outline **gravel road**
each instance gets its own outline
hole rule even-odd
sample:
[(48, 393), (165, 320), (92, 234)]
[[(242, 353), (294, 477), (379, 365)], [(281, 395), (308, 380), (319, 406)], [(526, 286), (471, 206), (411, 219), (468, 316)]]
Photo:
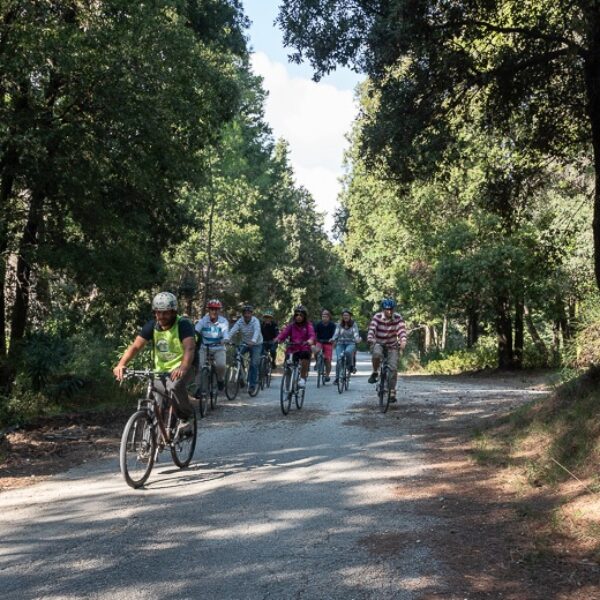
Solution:
[[(36, 485), (0, 494), (0, 596), (3, 600), (38, 598), (108, 598), (112, 600), (144, 598), (295, 599), (421, 599), (427, 597), (459, 598), (446, 582), (447, 568), (425, 541), (426, 534), (445, 524), (417, 510), (418, 496), (404, 499), (397, 494), (397, 481), (414, 482), (415, 489), (428, 466), (427, 449), (414, 412), (444, 420), (447, 408), (460, 406), (462, 413), (478, 419), (540, 393), (506, 383), (412, 377), (400, 381), (399, 403), (383, 416), (377, 409), (374, 388), (367, 383), (368, 355), (360, 355), (359, 372), (342, 396), (330, 385), (317, 391), (314, 374), (309, 380), (304, 408), (285, 417), (279, 412), (279, 378), (274, 378), (272, 388), (251, 399), (245, 392), (233, 404), (224, 400), (200, 425), (195, 458), (188, 470), (178, 471), (166, 456), (156, 466), (145, 489), (133, 490), (124, 485), (116, 458), (82, 466)], [(404, 540), (402, 553), (387, 550), (386, 540)]]

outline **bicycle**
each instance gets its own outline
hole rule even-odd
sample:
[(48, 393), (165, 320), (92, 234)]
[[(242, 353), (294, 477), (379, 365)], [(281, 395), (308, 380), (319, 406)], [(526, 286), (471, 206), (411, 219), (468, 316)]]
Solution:
[(272, 369), (271, 360), (269, 354), (263, 352), (259, 365), (258, 376), (258, 387), (262, 390), (266, 388), (270, 388), (272, 376)]
[(207, 400), (207, 398), (210, 403), (211, 410), (215, 408), (217, 404), (218, 394), (218, 382), (216, 369), (213, 355), (207, 347), (205, 353), (205, 360), (200, 372), (198, 393), (199, 401), (204, 407)]
[(139, 488), (146, 482), (159, 455), (165, 448), (169, 447), (172, 459), (176, 466), (183, 468), (188, 466), (193, 456), (196, 444), (197, 426), (196, 414), (194, 410), (189, 419), (192, 426), (191, 431), (184, 434), (178, 433), (179, 419), (174, 410), (170, 396), (155, 388), (154, 381), (158, 379), (165, 383), (169, 373), (156, 372), (150, 369), (142, 370), (125, 369), (123, 375), (125, 379), (135, 378), (147, 381), (145, 397), (138, 400), (137, 410), (131, 415), (124, 428), (121, 439), (119, 456), (120, 460), (120, 469), (128, 485), (133, 488)]
[[(225, 390), (227, 398), (232, 401), (236, 398), (240, 388), (244, 386), (247, 382), (248, 366), (246, 357), (241, 353), (242, 345), (241, 345), (236, 348), (233, 365), (229, 366), (226, 373)], [(253, 390), (249, 389), (250, 396), (257, 396), (259, 389), (259, 385), (256, 385)]]
[(337, 362), (336, 367), (336, 378), (338, 393), (341, 394), (345, 390), (349, 390), (349, 385), (351, 374), (352, 373), (351, 368), (347, 363), (347, 359), (345, 351), (340, 354), (341, 355)]
[(298, 410), (302, 408), (304, 402), (305, 392), (305, 388), (300, 388), (298, 384), (300, 376), (300, 360), (293, 355), (286, 353), (280, 391), (280, 402), (282, 413), (287, 416), (291, 407), (292, 398), (294, 400)]
[(322, 348), (317, 352), (315, 363), (315, 369), (317, 377), (317, 388), (320, 388), (321, 385), (325, 385), (325, 365), (324, 354)]
[(379, 370), (378, 382), (376, 388), (379, 400), (379, 407), (381, 412), (384, 413), (388, 410), (392, 394), (392, 373), (388, 363), (388, 351), (387, 347), (383, 346), (383, 358), (382, 358)]

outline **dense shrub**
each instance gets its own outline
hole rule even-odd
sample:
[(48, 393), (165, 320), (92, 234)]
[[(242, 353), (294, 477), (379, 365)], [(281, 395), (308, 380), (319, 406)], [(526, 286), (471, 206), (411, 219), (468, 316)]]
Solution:
[(115, 386), (111, 371), (111, 364), (116, 362), (117, 353), (122, 352), (124, 344), (94, 335), (88, 331), (63, 334), (57, 330), (32, 333), (25, 338), (18, 353), (15, 382), (8, 396), (0, 398), (0, 424), (27, 421), (39, 416), (53, 413), (68, 408), (87, 408), (108, 402), (117, 401), (127, 393)]

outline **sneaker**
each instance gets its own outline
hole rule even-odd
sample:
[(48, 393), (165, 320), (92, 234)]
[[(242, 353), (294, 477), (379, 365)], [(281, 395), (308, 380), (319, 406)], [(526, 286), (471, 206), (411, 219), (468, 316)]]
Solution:
[(305, 388), (306, 384), (306, 380), (304, 378), (300, 378), (298, 382), (298, 387), (301, 388)]
[(336, 380), (335, 378), (333, 384), (336, 385), (338, 384), (339, 380), (337, 377)]
[(253, 385), (248, 387), (248, 392), (249, 394), (253, 394), (256, 390), (257, 385)]
[(217, 387), (219, 391), (223, 391), (225, 386), (224, 381), (217, 381)]
[(394, 403), (397, 402), (396, 392), (392, 392), (390, 395), (390, 403)]
[(377, 382), (378, 378), (378, 373), (376, 372), (372, 372), (371, 376), (368, 379), (368, 383), (372, 384)]
[(244, 388), (246, 385), (246, 383), (243, 379), (240, 383), (240, 388)]
[(330, 377), (328, 376), (324, 376), (323, 380), (325, 383), (330, 382)]
[(352, 374), (356, 374), (357, 370), (356, 367), (352, 367), (351, 372)]

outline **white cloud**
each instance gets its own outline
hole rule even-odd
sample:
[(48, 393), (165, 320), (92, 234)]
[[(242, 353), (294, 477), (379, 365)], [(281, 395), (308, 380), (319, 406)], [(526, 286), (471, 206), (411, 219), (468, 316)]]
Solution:
[(290, 76), (284, 64), (274, 62), (265, 53), (259, 52), (252, 55), (253, 70), (264, 79), (264, 87), (269, 93), (265, 108), (266, 118), (276, 137), (284, 137), (290, 144), (290, 159), (298, 182), (311, 192), (320, 210), (328, 212), (326, 223), (330, 228), (340, 186), (338, 179), (342, 174), (343, 151), (348, 146), (345, 137), (350, 130), (357, 111), (351, 91), (339, 89), (330, 84), (316, 83), (309, 79)]

